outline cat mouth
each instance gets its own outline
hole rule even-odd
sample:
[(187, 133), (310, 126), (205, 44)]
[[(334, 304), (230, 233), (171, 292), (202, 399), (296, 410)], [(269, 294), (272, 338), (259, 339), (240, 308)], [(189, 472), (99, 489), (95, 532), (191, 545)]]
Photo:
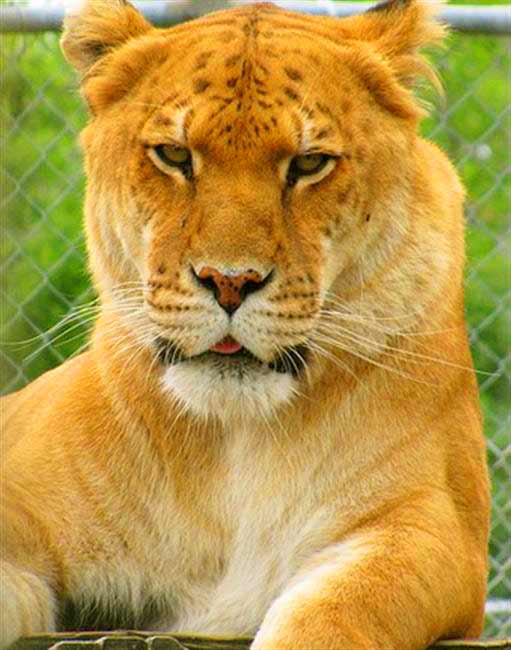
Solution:
[(236, 354), (244, 349), (242, 345), (230, 336), (227, 336), (209, 349), (210, 352), (214, 352), (220, 354), (232, 355)]
[(163, 366), (170, 366), (185, 362), (202, 361), (215, 363), (215, 365), (245, 367), (258, 367), (282, 374), (289, 374), (296, 378), (305, 371), (309, 354), (308, 346), (302, 344), (286, 348), (268, 363), (260, 359), (249, 350), (231, 337), (227, 336), (204, 352), (193, 356), (187, 356), (179, 349), (178, 345), (167, 339), (160, 337), (156, 340), (155, 344), (157, 355)]

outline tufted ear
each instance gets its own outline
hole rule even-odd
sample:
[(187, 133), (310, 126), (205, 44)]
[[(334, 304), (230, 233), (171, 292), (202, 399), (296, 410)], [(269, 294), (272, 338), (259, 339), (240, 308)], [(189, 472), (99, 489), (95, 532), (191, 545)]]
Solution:
[(426, 77), (438, 86), (436, 74), (418, 52), (422, 47), (439, 43), (446, 34), (446, 27), (437, 21), (435, 17), (445, 0), (388, 0), (377, 5), (363, 14), (344, 21), (350, 32), (350, 35), (358, 40), (369, 42), (388, 63), (401, 83), (409, 87), (415, 84), (417, 77)]
[(68, 61), (81, 73), (85, 75), (94, 63), (110, 51), (120, 46), (132, 38), (141, 36), (153, 28), (134, 7), (125, 0), (86, 0), (78, 12), (69, 14), (64, 21), (64, 30), (61, 42), (61, 46)]

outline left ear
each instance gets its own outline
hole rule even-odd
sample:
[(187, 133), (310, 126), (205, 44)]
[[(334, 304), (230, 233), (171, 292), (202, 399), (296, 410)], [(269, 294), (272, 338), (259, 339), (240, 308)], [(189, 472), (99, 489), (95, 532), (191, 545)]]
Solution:
[(134, 7), (125, 0), (86, 0), (79, 11), (68, 15), (64, 22), (64, 30), (61, 42), (62, 49), (68, 61), (84, 76), (91, 69), (94, 64), (110, 52), (120, 47), (132, 39), (146, 34), (153, 28)]
[(415, 86), (417, 77), (426, 77), (438, 85), (436, 74), (419, 53), (421, 48), (440, 43), (448, 31), (445, 26), (437, 21), (436, 16), (444, 0), (388, 0), (377, 5), (363, 14), (343, 20), (343, 24), (348, 30), (351, 38), (370, 43), (387, 62), (400, 82), (407, 87)]

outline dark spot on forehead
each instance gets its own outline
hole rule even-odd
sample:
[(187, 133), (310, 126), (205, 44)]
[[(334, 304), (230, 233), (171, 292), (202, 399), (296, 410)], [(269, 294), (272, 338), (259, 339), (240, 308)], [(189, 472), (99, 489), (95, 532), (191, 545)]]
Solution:
[(213, 51), (205, 51), (207, 52), (203, 52), (196, 57), (195, 62), (195, 69), (197, 70), (204, 69), (207, 65), (208, 61), (213, 53)]
[(232, 67), (237, 64), (240, 60), (242, 55), (238, 54), (233, 54), (225, 59), (225, 63), (224, 61), (226, 67)]
[(200, 78), (195, 80), (193, 86), (193, 90), (195, 94), (200, 94), (204, 92), (211, 84), (209, 81), (203, 78)]
[(269, 75), (270, 74), (268, 68), (263, 64), (259, 61), (257, 61), (256, 64), (256, 68), (265, 75)]
[(229, 79), (228, 79), (226, 83), (227, 87), (232, 88), (234, 88), (236, 85), (238, 81), (238, 77), (233, 77)]
[(244, 78), (251, 78), (252, 74), (252, 69), (253, 67), (251, 62), (246, 60), (244, 60), (242, 64), (241, 75)]
[(284, 92), (286, 96), (290, 99), (294, 101), (300, 101), (300, 95), (293, 89), (289, 87), (284, 87)]
[(319, 112), (329, 117), (334, 117), (332, 112), (329, 107), (324, 104), (320, 102), (316, 102), (316, 106)]
[(300, 72), (294, 68), (288, 67), (286, 66), (284, 69), (285, 74), (292, 80), (295, 81), (301, 81), (304, 79), (303, 78)]
[(211, 101), (221, 102), (222, 104), (226, 105), (232, 102), (233, 98), (232, 97), (215, 94), (210, 97)]
[(257, 102), (260, 107), (266, 110), (272, 108), (273, 104), (271, 103), (266, 102), (262, 100), (258, 100)]

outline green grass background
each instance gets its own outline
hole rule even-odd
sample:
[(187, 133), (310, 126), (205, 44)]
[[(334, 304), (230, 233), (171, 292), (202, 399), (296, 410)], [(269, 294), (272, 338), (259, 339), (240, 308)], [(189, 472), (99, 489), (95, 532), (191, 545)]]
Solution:
[[(0, 121), (0, 194), (2, 293), (2, 341), (9, 343), (1, 349), (0, 366), (4, 393), (14, 390), (60, 362), (74, 352), (84, 341), (88, 323), (84, 322), (58, 339), (59, 332), (40, 335), (60, 321), (74, 306), (93, 297), (85, 267), (81, 220), (84, 185), (81, 157), (75, 139), (86, 118), (76, 90), (75, 78), (59, 53), (57, 34), (3, 36), (0, 51), (1, 76)], [(509, 495), (511, 484), (510, 352), (511, 348), (509, 226), (510, 200), (510, 121), (509, 38), (487, 36), (452, 34), (445, 50), (433, 56), (444, 81), (446, 96), (424, 123), (423, 130), (447, 151), (467, 185), (467, 311), (476, 368), (488, 374), (479, 375), (492, 472), (494, 508), (491, 548), (490, 596), (511, 599), (509, 553), (511, 510)], [(491, 618), (486, 634), (511, 634), (511, 625), (505, 615)], [(507, 562), (507, 577), (495, 570)], [(20, 346), (11, 344), (37, 336), (35, 340)]]

